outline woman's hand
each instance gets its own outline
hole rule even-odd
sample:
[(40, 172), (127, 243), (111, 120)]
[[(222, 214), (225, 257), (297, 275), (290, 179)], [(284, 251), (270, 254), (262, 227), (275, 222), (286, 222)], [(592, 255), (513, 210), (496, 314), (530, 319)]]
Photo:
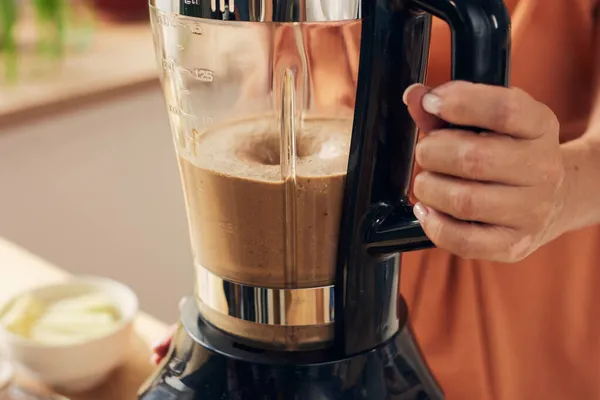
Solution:
[[(559, 142), (559, 123), (551, 110), (519, 89), (498, 87), (454, 81), (432, 90), (421, 85), (415, 85), (407, 89), (404, 99), (411, 114), (424, 136), (418, 143), (415, 156), (419, 172), (415, 178), (414, 194), (419, 201), (415, 207), (415, 213), (428, 237), (438, 246), (462, 257), (507, 262), (519, 261), (558, 235), (555, 224), (563, 206), (563, 182), (565, 174)], [(484, 133), (478, 134), (468, 130), (444, 129), (446, 123), (462, 126), (481, 127)]]
[(168, 332), (163, 339), (153, 345), (152, 347), (151, 364), (158, 365), (167, 354), (168, 354), (172, 339), (177, 330), (177, 324), (170, 327)]

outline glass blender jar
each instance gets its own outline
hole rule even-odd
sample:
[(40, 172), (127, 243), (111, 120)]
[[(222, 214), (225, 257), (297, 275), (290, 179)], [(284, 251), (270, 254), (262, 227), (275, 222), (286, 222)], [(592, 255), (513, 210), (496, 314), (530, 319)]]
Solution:
[(139, 394), (148, 400), (173, 392), (173, 398), (216, 398), (437, 399), (443, 397), (410, 332), (407, 309), (398, 292), (402, 253), (432, 246), (414, 216), (408, 198), (417, 130), (401, 98), (405, 88), (425, 79), (432, 14), (448, 20), (453, 32), (453, 78), (504, 86), (508, 81), (509, 19), (502, 0), (343, 0), (149, 0), (156, 54), (184, 190), (196, 273), (196, 295), (181, 302), (182, 323), (169, 355)]

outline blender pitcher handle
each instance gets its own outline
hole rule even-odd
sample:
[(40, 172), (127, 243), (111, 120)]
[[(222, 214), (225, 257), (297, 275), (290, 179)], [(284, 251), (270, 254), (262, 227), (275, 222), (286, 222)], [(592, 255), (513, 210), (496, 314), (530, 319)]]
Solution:
[(492, 85), (508, 86), (509, 80), (510, 34), (510, 17), (503, 0), (411, 0), (416, 6), (446, 21), (451, 28), (452, 36), (452, 80), (461, 80)]
[(453, 30), (453, 59), (452, 78), (496, 85), (507, 85), (510, 38), (510, 18), (502, 0), (362, 0), (362, 32), (354, 117), (339, 236), (335, 293), (336, 315), (336, 342), (343, 354), (357, 354), (371, 349), (389, 339), (407, 324), (406, 306), (397, 302), (399, 286), (401, 263), (397, 253), (421, 249), (433, 246), (415, 217), (408, 196), (412, 174), (417, 133), (415, 124), (402, 101), (402, 92), (413, 83), (424, 81), (429, 48), (432, 14), (445, 19)]
[[(411, 0), (415, 6), (447, 22), (452, 31), (452, 79), (499, 86), (508, 86), (509, 78), (510, 38), (510, 17), (503, 1), (499, 0)], [(370, 228), (364, 232), (365, 243), (372, 253), (387, 253), (422, 249), (435, 246), (427, 237), (413, 213), (413, 207), (405, 199), (399, 207), (386, 204), (380, 204), (372, 210), (366, 221)], [(474, 127), (460, 127), (464, 129), (478, 132), (482, 129)]]

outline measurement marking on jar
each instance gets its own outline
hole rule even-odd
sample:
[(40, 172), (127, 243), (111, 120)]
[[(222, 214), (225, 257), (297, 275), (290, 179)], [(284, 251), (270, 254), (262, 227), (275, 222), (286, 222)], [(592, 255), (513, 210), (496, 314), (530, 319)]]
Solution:
[(176, 14), (168, 13), (156, 13), (156, 20), (157, 24), (165, 27), (180, 28), (185, 28), (189, 30), (192, 34), (197, 35), (202, 35), (203, 31), (201, 26), (198, 22), (190, 21), (181, 22)]
[(203, 31), (201, 27), (198, 23), (191, 21), (190, 21), (185, 24), (192, 34), (197, 35), (202, 35), (203, 33)]
[(214, 81), (214, 72), (208, 69), (194, 68), (193, 71), (195, 78), (200, 81), (210, 83)]
[(163, 26), (166, 27), (185, 27), (185, 25), (179, 22), (176, 15), (174, 14), (161, 13), (157, 13), (156, 16), (156, 20), (158, 24)]
[(168, 111), (178, 116), (187, 118), (192, 119), (196, 119), (196, 117), (192, 114), (188, 113), (184, 111), (179, 107), (169, 104), (168, 107)]
[(162, 68), (167, 71), (174, 71), (176, 67), (176, 63), (174, 60), (162, 59)]
[(191, 135), (189, 138), (190, 143), (192, 147), (192, 151), (194, 156), (197, 156), (197, 145), (200, 134), (199, 133), (194, 127), (191, 131)]
[(200, 121), (206, 126), (209, 126), (213, 124), (214, 122), (213, 118), (209, 116), (205, 116), (205, 115), (199, 117)]
[(194, 78), (202, 82), (208, 83), (212, 83), (214, 80), (214, 71), (208, 69), (200, 68), (187, 69), (182, 67), (174, 60), (162, 59), (162, 68), (167, 71), (171, 71), (172, 72), (177, 70), (189, 73)]
[(215, 79), (214, 75), (214, 71), (208, 69), (200, 68), (187, 69), (181, 68), (181, 70), (189, 73), (193, 78), (202, 82), (208, 83), (212, 83)]

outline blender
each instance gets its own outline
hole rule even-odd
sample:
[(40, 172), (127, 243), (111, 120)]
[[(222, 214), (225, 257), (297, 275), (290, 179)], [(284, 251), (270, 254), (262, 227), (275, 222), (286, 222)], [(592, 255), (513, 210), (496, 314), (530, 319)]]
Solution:
[(400, 295), (401, 253), (432, 246), (412, 212), (409, 196), (417, 129), (401, 99), (406, 87), (425, 80), (432, 15), (445, 19), (451, 28), (453, 48), (452, 79), (507, 86), (510, 45), (510, 20), (502, 0), (149, 0), (156, 54), (183, 186), (195, 267), (195, 294), (180, 301), (180, 323), (167, 357), (139, 391), (140, 399), (382, 399), (405, 400), (443, 399), (443, 395), (410, 330), (407, 306)]

